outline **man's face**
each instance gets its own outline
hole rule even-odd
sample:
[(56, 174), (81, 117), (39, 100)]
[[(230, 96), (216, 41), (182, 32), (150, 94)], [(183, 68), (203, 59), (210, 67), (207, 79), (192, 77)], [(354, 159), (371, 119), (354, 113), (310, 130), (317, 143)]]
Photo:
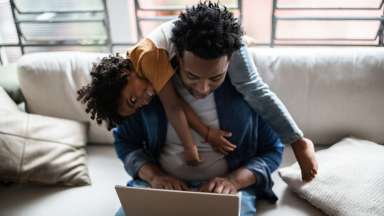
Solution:
[(203, 98), (207, 96), (222, 84), (225, 78), (228, 69), (229, 63), (229, 59), (227, 55), (214, 59), (203, 59), (199, 57), (188, 51), (184, 51), (183, 57), (179, 57), (180, 67), (180, 76), (183, 83), (186, 88), (195, 98), (199, 99)]

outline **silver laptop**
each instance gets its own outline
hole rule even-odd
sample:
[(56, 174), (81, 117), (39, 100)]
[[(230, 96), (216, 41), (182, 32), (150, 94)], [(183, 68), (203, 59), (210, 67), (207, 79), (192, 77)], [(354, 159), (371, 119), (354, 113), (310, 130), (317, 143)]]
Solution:
[(207, 193), (191, 191), (181, 191), (146, 188), (140, 188), (120, 186), (116, 186), (115, 188), (126, 216), (207, 216), (240, 216), (240, 194), (225, 194)]

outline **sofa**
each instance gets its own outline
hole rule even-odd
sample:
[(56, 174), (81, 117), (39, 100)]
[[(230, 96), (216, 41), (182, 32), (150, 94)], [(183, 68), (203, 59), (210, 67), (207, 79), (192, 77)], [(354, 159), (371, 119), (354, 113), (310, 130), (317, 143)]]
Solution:
[[(384, 135), (383, 131), (384, 121), (384, 48), (265, 48), (251, 47), (250, 50), (260, 74), (273, 91), (281, 98), (307, 137), (311, 138), (316, 145), (316, 150), (324, 149), (346, 136), (355, 136), (384, 144)], [(90, 121), (82, 104), (76, 101), (76, 89), (90, 81), (89, 72), (93, 63), (107, 54), (95, 53), (65, 52), (54, 52), (50, 53), (37, 53), (24, 55), (17, 63), (18, 82), (25, 99), (26, 112), (78, 121), (86, 125), (88, 142), (86, 147), (88, 167), (92, 185), (76, 187), (32, 184), (13, 184), (0, 186), (0, 215), (8, 216), (83, 215), (113, 215), (120, 205), (118, 198), (114, 189), (114, 185), (125, 185), (130, 178), (125, 171), (122, 163), (118, 160), (112, 143), (113, 139), (110, 132)], [(275, 171), (273, 175), (274, 189), (279, 199), (275, 205), (262, 200), (257, 202), (257, 215), (266, 216), (284, 215), (289, 216), (302, 216), (307, 215), (316, 216), (325, 215), (319, 210), (312, 206), (289, 189)], [(295, 162), (295, 158), (291, 149), (288, 145), (285, 150), (281, 167), (285, 167)]]

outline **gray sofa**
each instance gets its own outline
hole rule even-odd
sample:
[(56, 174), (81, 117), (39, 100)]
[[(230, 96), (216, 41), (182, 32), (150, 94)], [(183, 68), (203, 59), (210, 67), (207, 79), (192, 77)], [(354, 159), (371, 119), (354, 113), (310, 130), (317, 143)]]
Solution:
[[(345, 136), (352, 135), (382, 143), (384, 142), (384, 135), (382, 131), (384, 124), (383, 110), (384, 106), (383, 90), (384, 82), (384, 48), (338, 48), (310, 49), (306, 48), (296, 49), (270, 49), (250, 48), (258, 68), (263, 78), (284, 102), (307, 136), (316, 143), (316, 149), (326, 148)], [(89, 141), (87, 148), (88, 164), (92, 185), (72, 188), (59, 186), (25, 185), (0, 186), (0, 215), (8, 216), (31, 215), (41, 216), (50, 215), (113, 215), (120, 204), (114, 189), (114, 185), (125, 185), (130, 178), (125, 172), (122, 164), (117, 158), (113, 147), (111, 134), (104, 129), (90, 123), (81, 105), (75, 100), (77, 88), (89, 81), (89, 70), (92, 63), (105, 54), (79, 53), (63, 52), (65, 53), (41, 53), (25, 55), (18, 63), (18, 72), (20, 84), (27, 104), (28, 112), (76, 120), (90, 125), (88, 133)], [(315, 208), (289, 190), (286, 185), (275, 172), (273, 178), (275, 182), (274, 189), (279, 198), (276, 206), (260, 200), (257, 205), (258, 215), (268, 216), (283, 215), (291, 216), (324, 215), (321, 211)], [(291, 147), (286, 147), (281, 168), (296, 162)], [(58, 101), (54, 103), (46, 103), (50, 101)]]

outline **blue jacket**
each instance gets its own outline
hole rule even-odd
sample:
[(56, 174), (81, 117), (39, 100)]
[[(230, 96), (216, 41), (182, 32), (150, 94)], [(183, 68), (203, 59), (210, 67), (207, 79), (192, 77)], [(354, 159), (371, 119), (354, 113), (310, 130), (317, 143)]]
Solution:
[[(233, 132), (229, 140), (238, 147), (225, 157), (230, 172), (244, 166), (256, 175), (258, 181), (252, 186), (258, 195), (266, 198), (272, 201), (278, 200), (272, 191), (273, 182), (271, 178), (271, 173), (277, 169), (281, 161), (283, 150), (283, 145), (278, 136), (265, 122), (256, 112), (252, 110), (243, 97), (234, 87), (227, 76), (226, 80), (219, 88), (214, 91), (214, 95), (220, 127), (223, 130)], [(146, 106), (133, 115), (129, 117), (121, 124), (113, 130), (115, 141), (114, 143), (118, 157), (123, 161), (125, 169), (133, 178), (137, 178), (139, 169), (146, 163), (150, 163), (159, 164), (158, 159), (159, 159), (160, 151), (166, 140), (167, 128), (167, 121), (165, 112), (158, 98), (154, 98), (149, 105)]]

